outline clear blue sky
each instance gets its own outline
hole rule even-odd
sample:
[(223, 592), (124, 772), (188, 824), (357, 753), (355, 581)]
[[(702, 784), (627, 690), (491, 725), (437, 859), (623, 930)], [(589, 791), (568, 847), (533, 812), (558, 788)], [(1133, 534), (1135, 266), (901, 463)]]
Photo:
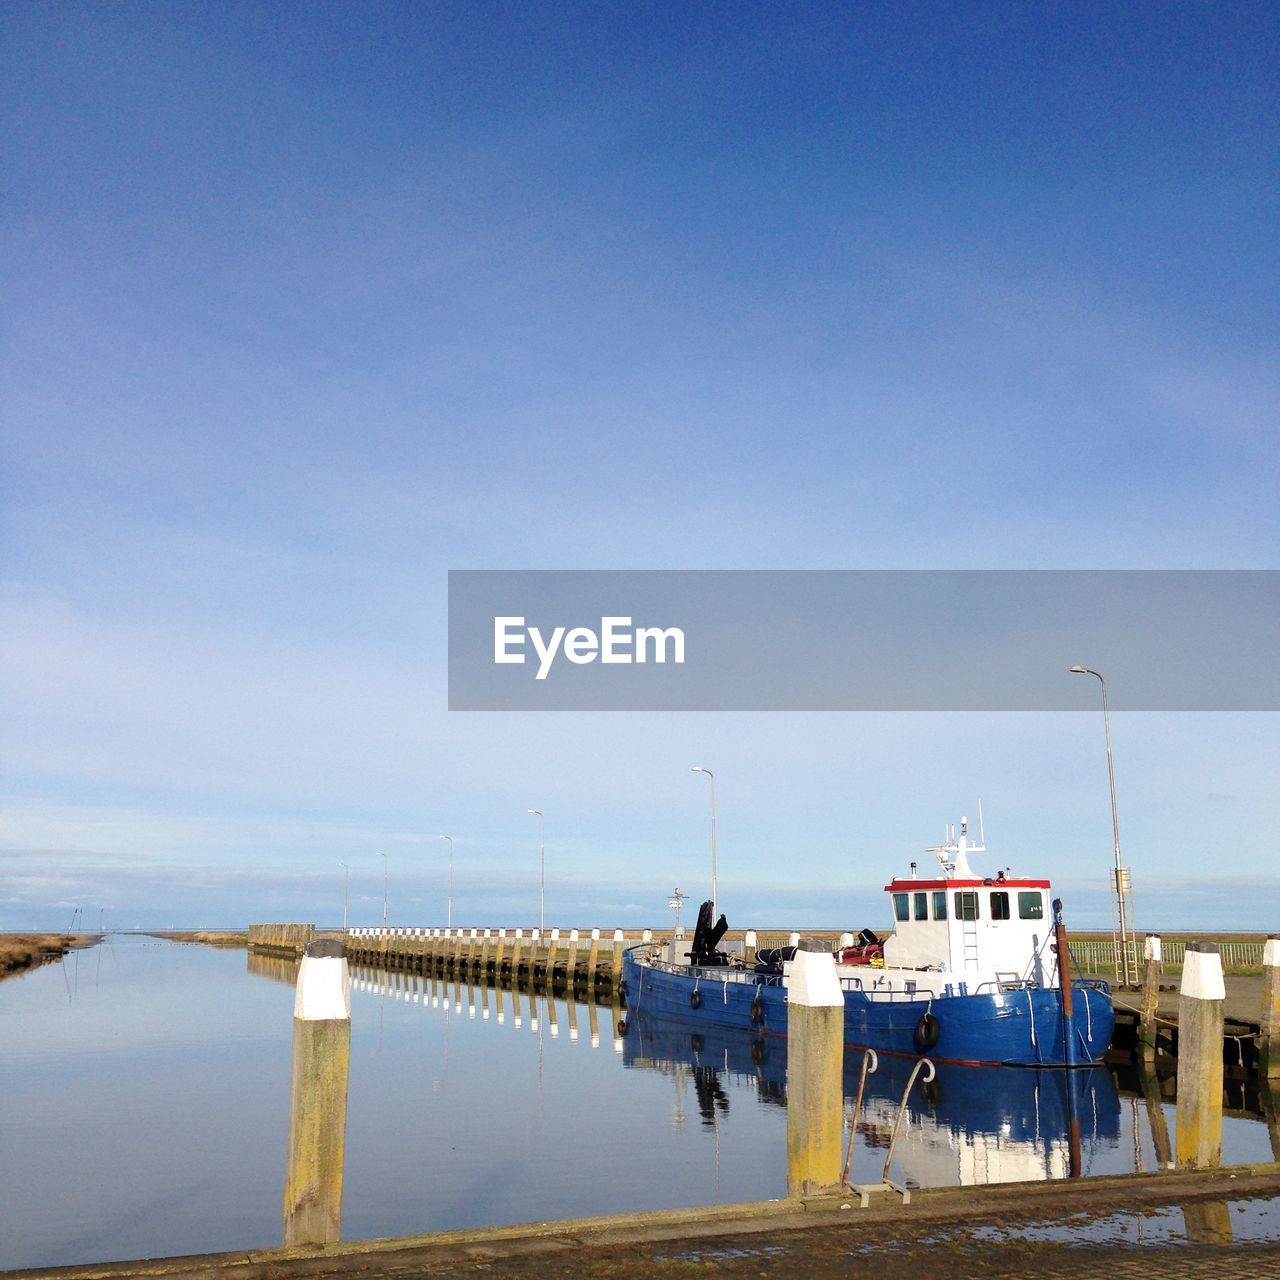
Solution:
[[(886, 924), (882, 883), (982, 797), (994, 864), (1054, 875), (1076, 924), (1103, 924), (1111, 835), (1097, 686), (1081, 680), (1081, 713), (1052, 716), (450, 715), (445, 709), (445, 584), (450, 567), (1280, 567), (1277, 202), (1280, 12), (1271, 4), (545, 4), (13, 4), (2, 7), (4, 308), (0, 928), (66, 925), (76, 904), (123, 926), (340, 918), (343, 861), (350, 863), (353, 923), (381, 918), (381, 849), (390, 855), (393, 920), (424, 925), (443, 919), (445, 831), (457, 838), (455, 920), (529, 923), (537, 903), (536, 806), (546, 811), (549, 924), (659, 923), (671, 887), (705, 891), (709, 841), (704, 763), (720, 784), (720, 896), (733, 924)], [(1280, 726), (1275, 715), (1134, 715), (1112, 690), (1122, 837), (1142, 926), (1280, 927)]]

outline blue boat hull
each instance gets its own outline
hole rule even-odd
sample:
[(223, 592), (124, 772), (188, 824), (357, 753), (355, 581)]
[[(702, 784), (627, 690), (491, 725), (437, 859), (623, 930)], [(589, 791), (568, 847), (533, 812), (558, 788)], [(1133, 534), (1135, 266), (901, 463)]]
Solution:
[[(914, 999), (872, 1000), (860, 991), (845, 991), (845, 1047), (951, 1063), (1040, 1067), (1091, 1066), (1100, 1061), (1110, 1044), (1115, 1021), (1109, 992), (1103, 984), (1073, 983), (1074, 1047), (1068, 1055), (1060, 991), (1048, 987)], [(726, 970), (652, 967), (638, 963), (633, 950), (624, 954), (623, 974), (628, 1009), (661, 1018), (678, 1018), (691, 1024), (744, 1029), (762, 1035), (786, 1036), (786, 992), (779, 978), (759, 975), (748, 981), (729, 980)], [(935, 1021), (936, 1041), (921, 1035), (921, 1023), (927, 1013)]]

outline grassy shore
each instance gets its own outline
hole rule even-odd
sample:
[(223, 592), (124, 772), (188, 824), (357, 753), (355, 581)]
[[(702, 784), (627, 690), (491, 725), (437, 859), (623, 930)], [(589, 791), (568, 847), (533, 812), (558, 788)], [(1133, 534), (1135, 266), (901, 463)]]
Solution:
[(155, 932), (147, 935), (177, 942), (194, 943), (219, 947), (242, 948), (247, 946), (247, 931), (174, 931), (172, 932)]
[(81, 940), (82, 935), (58, 934), (0, 934), (0, 979), (49, 961), (60, 959), (74, 946), (83, 944)]

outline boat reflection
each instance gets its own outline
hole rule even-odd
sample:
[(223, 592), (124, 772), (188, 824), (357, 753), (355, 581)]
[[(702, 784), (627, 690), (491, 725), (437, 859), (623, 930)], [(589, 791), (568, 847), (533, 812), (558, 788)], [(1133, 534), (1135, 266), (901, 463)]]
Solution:
[[(1060, 1071), (940, 1064), (934, 1081), (913, 1088), (894, 1156), (908, 1185), (924, 1187), (1057, 1179), (1089, 1172), (1094, 1152), (1117, 1147), (1120, 1137), (1120, 1099), (1111, 1074), (1103, 1068)], [(623, 1063), (630, 1069), (655, 1071), (672, 1078), (679, 1098), (677, 1114), (683, 1116), (683, 1087), (691, 1081), (703, 1125), (715, 1126), (728, 1114), (732, 1089), (749, 1085), (763, 1104), (786, 1106), (786, 1040), (653, 1018), (641, 1013), (628, 1017), (623, 1042)], [(881, 1163), (914, 1061), (881, 1055), (877, 1070), (868, 1076), (857, 1127), (855, 1168), (878, 1150)], [(850, 1108), (857, 1091), (863, 1053), (846, 1051), (844, 1093)], [(1079, 1141), (1073, 1152), (1072, 1135), (1078, 1125)]]

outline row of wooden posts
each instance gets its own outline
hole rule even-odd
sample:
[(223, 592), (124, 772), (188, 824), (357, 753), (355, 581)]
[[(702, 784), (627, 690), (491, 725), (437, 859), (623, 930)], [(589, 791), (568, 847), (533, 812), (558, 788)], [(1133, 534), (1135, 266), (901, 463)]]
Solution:
[[(564, 935), (556, 928), (543, 936), (539, 930), (503, 929), (352, 929), (345, 938), (345, 952), (352, 960), (397, 969), (513, 986), (522, 982), (540, 988), (560, 985), (592, 991), (607, 991), (617, 1000), (621, 995), (622, 955), (628, 944), (622, 929), (613, 929), (611, 938), (604, 939), (600, 929), (591, 929), (585, 938), (575, 928)], [(640, 941), (652, 942), (652, 930), (645, 930)]]

